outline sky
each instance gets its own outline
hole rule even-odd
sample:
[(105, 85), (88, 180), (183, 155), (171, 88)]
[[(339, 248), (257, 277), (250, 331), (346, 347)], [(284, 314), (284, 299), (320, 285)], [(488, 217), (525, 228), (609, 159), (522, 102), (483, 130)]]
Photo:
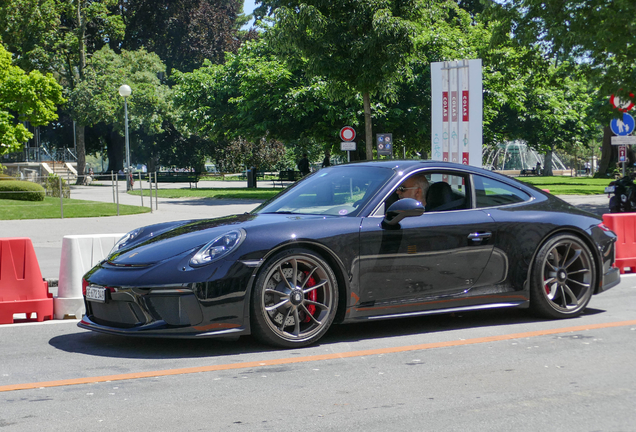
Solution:
[(247, 14), (251, 14), (255, 7), (255, 0), (245, 0), (244, 3), (244, 13)]
[[(244, 6), (243, 11), (246, 15), (252, 13), (255, 7), (255, 0), (244, 0)], [(245, 29), (249, 28), (253, 24), (253, 20), (249, 20), (251, 21), (242, 28)]]

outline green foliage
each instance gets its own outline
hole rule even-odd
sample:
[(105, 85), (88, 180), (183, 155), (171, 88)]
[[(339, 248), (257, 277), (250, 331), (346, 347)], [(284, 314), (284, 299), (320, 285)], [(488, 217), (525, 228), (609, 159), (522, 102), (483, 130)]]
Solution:
[(206, 59), (215, 63), (223, 63), (226, 52), (234, 52), (244, 38), (253, 36), (239, 31), (246, 19), (237, 20), (237, 16), (242, 10), (242, 0), (138, 0), (128, 2), (123, 10), (124, 17), (126, 21), (126, 34), (121, 47), (131, 50), (144, 48), (159, 55), (166, 63), (169, 74), (174, 69), (182, 71), (191, 71), (201, 66)]
[(67, 184), (66, 181), (55, 174), (49, 174), (46, 180), (45, 186), (46, 192), (46, 196), (53, 197), (58, 197), (58, 199), (62, 193), (62, 198), (70, 198), (70, 188)]
[(37, 71), (33, 71), (28, 74), (18, 67), (13, 65), (10, 54), (0, 44), (0, 155), (19, 150), (27, 139), (31, 138), (32, 134), (24, 127), (21, 121), (28, 121), (35, 126), (40, 126), (57, 119), (57, 105), (64, 103), (62, 96), (62, 89), (50, 74), (44, 75)]
[(626, 100), (630, 98), (629, 93), (636, 93), (636, 47), (633, 30), (636, 26), (636, 2), (629, 0), (509, 0), (502, 6), (493, 3), (489, 13), (499, 21), (499, 38), (507, 38), (511, 35), (523, 45), (536, 47), (548, 53), (551, 57), (559, 59), (575, 58), (582, 66), (588, 78), (598, 88), (599, 98), (603, 100), (603, 109), (596, 112), (605, 121), (612, 115), (607, 100), (610, 94), (618, 93)]
[(43, 187), (36, 183), (26, 181), (14, 180), (7, 180), (3, 181), (0, 181), (0, 199), (10, 200), (33, 201), (43, 201), (45, 196), (45, 191)]

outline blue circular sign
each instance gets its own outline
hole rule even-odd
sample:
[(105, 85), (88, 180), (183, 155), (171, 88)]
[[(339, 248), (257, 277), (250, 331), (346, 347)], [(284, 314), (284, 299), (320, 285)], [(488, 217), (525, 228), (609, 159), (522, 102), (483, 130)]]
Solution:
[(610, 127), (613, 133), (619, 136), (625, 136), (629, 135), (634, 131), (635, 125), (635, 120), (631, 115), (627, 113), (623, 113), (622, 119), (612, 119), (610, 123)]

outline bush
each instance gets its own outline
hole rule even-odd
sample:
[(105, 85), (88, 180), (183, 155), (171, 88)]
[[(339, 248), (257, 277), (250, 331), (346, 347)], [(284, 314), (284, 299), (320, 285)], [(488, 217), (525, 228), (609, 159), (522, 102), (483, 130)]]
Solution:
[(13, 180), (6, 180), (1, 182), (0, 183), (0, 199), (6, 199), (30, 201), (43, 201), (45, 196), (45, 190), (41, 185), (27, 181)]
[[(45, 184), (46, 192), (46, 196), (56, 197), (60, 197), (60, 177), (55, 174), (49, 174)], [(70, 198), (70, 188), (64, 179), (61, 180), (62, 194), (62, 198)]]

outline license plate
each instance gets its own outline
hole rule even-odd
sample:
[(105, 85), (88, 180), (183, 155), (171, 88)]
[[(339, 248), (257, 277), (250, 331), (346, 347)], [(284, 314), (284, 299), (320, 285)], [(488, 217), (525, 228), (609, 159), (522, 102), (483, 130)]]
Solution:
[(86, 299), (90, 301), (101, 302), (106, 302), (106, 290), (107, 289), (98, 287), (88, 286), (86, 289)]
[(611, 193), (615, 192), (615, 186), (609, 186), (605, 187), (605, 193)]

